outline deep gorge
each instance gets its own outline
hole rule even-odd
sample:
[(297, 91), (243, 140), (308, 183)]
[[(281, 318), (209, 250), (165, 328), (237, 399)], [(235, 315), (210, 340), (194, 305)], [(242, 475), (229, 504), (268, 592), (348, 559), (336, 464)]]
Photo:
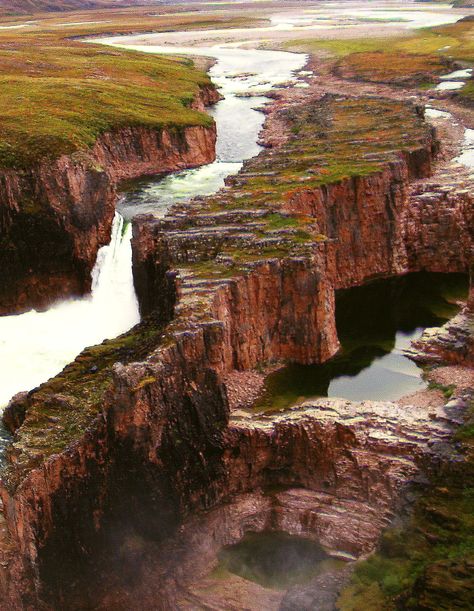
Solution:
[[(105, 549), (109, 532), (138, 532), (150, 542), (155, 575), (167, 567), (160, 568), (161, 546), (174, 546), (171, 535), (181, 525), (191, 533), (216, 523), (221, 534), (202, 556), (199, 570), (205, 572), (222, 542), (236, 542), (248, 530), (274, 529), (318, 538), (335, 553), (356, 556), (372, 549), (399, 500), (403, 483), (415, 475), (428, 446), (408, 442), (413, 429), (426, 438), (448, 436), (449, 426), (428, 421), (422, 412), (406, 424), (405, 460), (398, 461), (399, 446), (390, 441), (383, 451), (364, 442), (371, 480), (377, 483), (377, 493), (367, 491), (364, 477), (346, 463), (347, 448), (357, 447), (366, 434), (355, 422), (338, 423), (338, 418), (358, 408), (329, 399), (269, 422), (231, 420), (223, 377), (226, 373), (281, 359), (304, 364), (328, 360), (338, 351), (333, 290), (412, 271), (465, 272), (472, 241), (472, 221), (462, 199), (451, 204), (441, 223), (417, 223), (413, 219), (428, 212), (407, 197), (408, 181), (428, 175), (438, 147), (432, 131), (423, 125), (419, 110), (403, 105), (421, 131), (420, 141), (409, 151), (397, 155), (366, 175), (292, 192), (290, 200), (264, 208), (227, 207), (226, 198), (244, 190), (269, 156), (277, 168), (279, 149), (264, 151), (231, 181), (234, 188), (194, 204), (191, 211), (182, 204), (161, 220), (139, 219), (134, 224), (133, 251), (136, 286), (145, 321), (122, 338), (86, 352), (62, 374), (21, 400), (25, 418), (16, 432), (2, 491), (6, 522), (4, 583), (18, 584), (8, 595), (20, 607), (42, 599), (50, 605), (74, 605), (75, 585), (96, 569), (100, 536)], [(314, 220), (317, 241), (297, 233), (284, 227), (262, 233), (262, 219), (297, 213)], [(331, 498), (338, 498), (347, 511), (371, 517), (353, 541), (349, 520), (341, 524), (336, 512), (323, 527), (316, 516)], [(181, 567), (176, 580), (158, 581), (163, 608), (172, 608), (180, 590)], [(384, 428), (385, 404), (364, 407), (372, 414), (368, 426)], [(56, 441), (40, 439), (43, 419), (54, 423)], [(344, 101), (323, 100), (323, 109), (335, 111)], [(243, 226), (258, 234), (257, 242), (240, 233)], [(217, 204), (223, 208), (218, 215), (207, 208)], [(241, 248), (249, 248), (250, 258), (242, 258)], [(102, 596), (91, 586), (86, 596)], [(332, 479), (334, 468), (345, 475)], [(226, 529), (230, 517), (234, 536)]]
[[(227, 609), (333, 610), (342, 587), (365, 558), (387, 551), (393, 559), (402, 547), (389, 529), (408, 523), (425, 493), (451, 495), (444, 477), (469, 481), (469, 465), (461, 439), (474, 393), (457, 369), (474, 363), (472, 265), (474, 249), (474, 200), (469, 188), (439, 183), (439, 168), (454, 143), (441, 141), (418, 102), (371, 92), (326, 92), (316, 76), (314, 86), (294, 74), (292, 87), (270, 74), (280, 86), (265, 100), (258, 89), (251, 98), (266, 117), (258, 145), (219, 138), (215, 125), (157, 130), (130, 128), (104, 134), (88, 154), (63, 158), (34, 171), (4, 175), (0, 185), (5, 241), (1, 313), (48, 306), (59, 295), (87, 294), (98, 249), (107, 242), (119, 192), (128, 179), (210, 164), (211, 186), (205, 173), (169, 175), (169, 195), (159, 200), (153, 182), (122, 194), (119, 204), (133, 223), (131, 268), (142, 320), (131, 330), (84, 350), (57, 375), (9, 402), (2, 419), (13, 437), (0, 468), (0, 600), (9, 610), (64, 609)], [(425, 299), (444, 282), (462, 287), (422, 316), (422, 327), (433, 325), (405, 350), (407, 357), (423, 366), (421, 395), (358, 401), (301, 391), (301, 371), (337, 364), (361, 307), (369, 329), (371, 317), (383, 319), (386, 306), (373, 296), (389, 296), (397, 331), (403, 324), (403, 305), (414, 317), (416, 289)], [(285, 393), (287, 372), (296, 371), (292, 396), (276, 409), (258, 409), (263, 383), (281, 378)], [(262, 381), (255, 409), (234, 405), (229, 380), (245, 391), (249, 373)], [(193, 104), (200, 111), (221, 98), (215, 88), (207, 85)], [(433, 505), (425, 512), (455, 531), (458, 517)], [(257, 71), (226, 76), (239, 89), (262, 80)], [(434, 591), (424, 572), (416, 584), (424, 596)], [(262, 122), (258, 116), (242, 127), (242, 139)], [(288, 582), (283, 584), (276, 565), (287, 561)], [(187, 181), (183, 196), (171, 188), (180, 179)], [(295, 55), (293, 71), (301, 68), (303, 59)], [(226, 48), (222, 56), (232, 59), (234, 51)], [(223, 89), (231, 101), (235, 91)], [(198, 197), (186, 196), (195, 187)]]
[[(2, 251), (0, 287), (0, 315), (24, 311), (34, 307), (44, 309), (59, 298), (82, 295), (90, 291), (90, 276), (99, 247), (108, 242), (117, 198), (117, 186), (121, 180), (148, 174), (165, 173), (212, 162), (215, 155), (215, 127), (195, 127), (181, 129), (148, 130), (141, 128), (127, 128), (113, 134), (104, 134), (90, 152), (61, 158), (52, 164), (48, 162), (28, 171), (2, 172), (0, 192), (1, 210), (0, 223), (4, 244)], [(216, 102), (219, 97), (213, 88), (203, 88), (201, 95), (206, 104)]]

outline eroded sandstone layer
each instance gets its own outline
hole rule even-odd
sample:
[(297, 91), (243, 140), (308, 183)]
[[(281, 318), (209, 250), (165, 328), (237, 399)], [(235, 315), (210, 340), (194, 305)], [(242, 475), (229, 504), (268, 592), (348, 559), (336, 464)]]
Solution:
[[(127, 532), (153, 543), (152, 567), (169, 558), (165, 546), (186, 527), (189, 515), (215, 509), (236, 495), (251, 494), (256, 512), (236, 530), (274, 526), (324, 539), (329, 550), (357, 555), (371, 551), (406, 482), (415, 476), (431, 443), (447, 434), (447, 414), (412, 413), (410, 427), (392, 406), (322, 403), (268, 422), (231, 421), (224, 380), (227, 373), (278, 360), (310, 363), (327, 361), (338, 349), (333, 292), (373, 279), (416, 271), (467, 272), (473, 244), (472, 201), (466, 193), (466, 205), (449, 206), (446, 198), (439, 197), (429, 218), (409, 192), (409, 182), (430, 175), (438, 144), (420, 109), (404, 103), (373, 98), (355, 99), (328, 96), (297, 107), (280, 106), (278, 119), (288, 127), (282, 143), (248, 162), (219, 194), (174, 208), (164, 220), (142, 218), (134, 227), (134, 273), (144, 321), (129, 333), (86, 351), (59, 376), (17, 400), (11, 424), (16, 433), (1, 477), (5, 524), (1, 542), (3, 595), (13, 609), (74, 605), (79, 582), (81, 603), (94, 607), (105, 593), (94, 589), (90, 575), (101, 575), (98, 548), (111, 540), (125, 542)], [(159, 605), (170, 610), (177, 595), (174, 573), (167, 564)], [(134, 608), (144, 591), (130, 602), (131, 583), (113, 608)], [(337, 521), (343, 510), (361, 527), (355, 539), (349, 523)], [(212, 547), (232, 538), (224, 534)], [(374, 520), (360, 520), (361, 511)]]
[[(91, 279), (90, 274), (95, 261), (98, 248), (108, 242), (117, 198), (117, 184), (122, 180), (149, 174), (164, 173), (212, 162), (215, 157), (215, 126), (194, 126), (182, 128), (164, 127), (160, 130), (137, 127), (122, 128), (102, 135), (92, 149), (43, 163), (26, 170), (1, 170), (0, 175), (0, 231), (2, 235), (2, 246), (0, 254), (0, 315), (32, 308), (43, 308), (59, 297), (84, 294), (90, 290)], [(216, 102), (219, 96), (214, 88), (204, 85), (195, 106), (203, 111), (204, 105)]]

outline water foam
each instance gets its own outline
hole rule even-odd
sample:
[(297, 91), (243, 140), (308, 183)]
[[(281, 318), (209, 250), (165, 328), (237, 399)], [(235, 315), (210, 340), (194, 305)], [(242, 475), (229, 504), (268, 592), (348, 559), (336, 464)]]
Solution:
[(131, 263), (131, 224), (125, 224), (122, 216), (117, 213), (114, 218), (110, 243), (99, 250), (92, 274), (92, 292), (88, 297), (63, 301), (43, 312), (32, 310), (23, 314), (0, 317), (0, 370), (2, 374), (2, 383), (0, 387), (0, 406), (4, 406), (15, 393), (31, 389), (58, 373), (86, 347), (116, 336), (130, 328), (139, 321), (138, 304), (134, 289)]

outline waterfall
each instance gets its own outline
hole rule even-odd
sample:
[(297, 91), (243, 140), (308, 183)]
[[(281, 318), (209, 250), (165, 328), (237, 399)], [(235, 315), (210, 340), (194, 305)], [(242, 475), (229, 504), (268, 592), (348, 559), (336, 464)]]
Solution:
[(126, 223), (121, 215), (116, 211), (112, 228), (110, 244), (99, 249), (95, 265), (92, 271), (91, 303), (93, 307), (95, 320), (98, 325), (99, 329), (105, 330), (106, 334), (102, 339), (114, 337), (127, 330), (139, 321), (139, 312), (138, 303), (133, 284), (131, 239), (132, 235), (132, 226), (130, 222)]
[[(5, 405), (14, 394), (23, 390), (30, 390), (58, 373), (86, 347), (117, 336), (130, 328), (139, 321), (138, 306), (133, 284), (131, 260), (131, 225), (126, 223), (120, 214), (116, 213), (113, 224), (110, 243), (99, 250), (92, 274), (92, 291), (89, 297), (59, 302), (45, 312), (31, 311), (21, 315), (0, 317), (0, 369), (2, 376), (0, 387), (0, 407)], [(306, 62), (306, 56), (285, 52), (238, 50), (215, 47), (199, 53), (215, 57), (219, 60), (211, 70), (214, 81), (221, 87), (226, 97), (212, 111), (218, 127), (217, 160), (214, 164), (180, 173), (152, 183), (150, 187), (142, 189), (139, 198), (121, 201), (121, 208), (128, 217), (147, 212), (162, 216), (173, 203), (189, 199), (193, 195), (213, 193), (223, 186), (225, 176), (238, 172), (243, 160), (256, 155), (260, 148), (256, 141), (265, 116), (254, 108), (265, 103), (265, 97), (240, 98), (236, 94), (249, 91), (262, 93), (272, 85), (286, 82), (292, 78), (293, 71), (300, 70)], [(195, 55), (195, 47), (183, 51)], [(143, 49), (155, 53), (156, 46)]]
[(131, 242), (132, 226), (125, 223), (121, 215), (116, 213), (113, 223), (110, 243), (100, 248), (92, 274), (92, 293), (87, 297), (59, 302), (44, 312), (30, 311), (23, 314), (0, 317), (0, 370), (2, 374), (2, 382), (0, 386), (0, 406), (4, 406), (15, 393), (31, 389), (58, 373), (86, 347), (123, 333), (139, 321), (138, 304), (133, 283)]

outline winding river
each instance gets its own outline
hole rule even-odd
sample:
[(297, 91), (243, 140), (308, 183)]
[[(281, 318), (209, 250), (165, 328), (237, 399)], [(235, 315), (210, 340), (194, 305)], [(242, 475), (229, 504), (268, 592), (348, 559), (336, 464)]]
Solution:
[[(129, 329), (139, 321), (138, 305), (134, 290), (131, 263), (131, 219), (142, 212), (162, 217), (172, 204), (199, 195), (210, 195), (223, 186), (225, 177), (238, 172), (244, 160), (258, 154), (260, 148), (256, 141), (264, 120), (261, 108), (267, 101), (263, 94), (273, 86), (296, 80), (306, 61), (306, 55), (282, 52), (239, 48), (238, 44), (225, 42), (215, 46), (185, 47), (163, 46), (163, 35), (153, 35), (160, 46), (150, 42), (140, 45), (134, 37), (105, 39), (100, 42), (152, 53), (167, 53), (209, 56), (217, 60), (210, 71), (211, 77), (225, 97), (210, 111), (215, 119), (218, 133), (216, 162), (206, 166), (170, 175), (164, 178), (137, 182), (124, 193), (118, 205), (110, 243), (99, 251), (93, 273), (93, 288), (90, 297), (59, 302), (45, 312), (31, 311), (20, 315), (0, 317), (0, 366), (3, 376), (0, 392), (0, 407), (5, 405), (15, 393), (31, 389), (55, 375), (85, 347), (115, 336)], [(283, 18), (274, 18), (271, 28), (296, 30), (300, 27), (317, 27), (317, 23), (293, 23), (290, 14)], [(406, 359), (401, 369), (410, 368), (410, 389), (419, 385), (420, 371)], [(402, 334), (389, 354), (411, 339)], [(374, 377), (369, 365), (364, 374), (364, 386)], [(449, 22), (458, 19), (444, 13), (439, 19)], [(322, 16), (318, 14), (305, 16), (317, 22)], [(420, 18), (411, 27), (429, 24)], [(389, 18), (407, 18), (391, 12)], [(181, 34), (186, 38), (189, 33), (173, 33), (175, 38)], [(383, 398), (390, 398), (388, 389)], [(201, 33), (203, 39), (211, 33)], [(403, 384), (401, 377), (395, 382)]]

